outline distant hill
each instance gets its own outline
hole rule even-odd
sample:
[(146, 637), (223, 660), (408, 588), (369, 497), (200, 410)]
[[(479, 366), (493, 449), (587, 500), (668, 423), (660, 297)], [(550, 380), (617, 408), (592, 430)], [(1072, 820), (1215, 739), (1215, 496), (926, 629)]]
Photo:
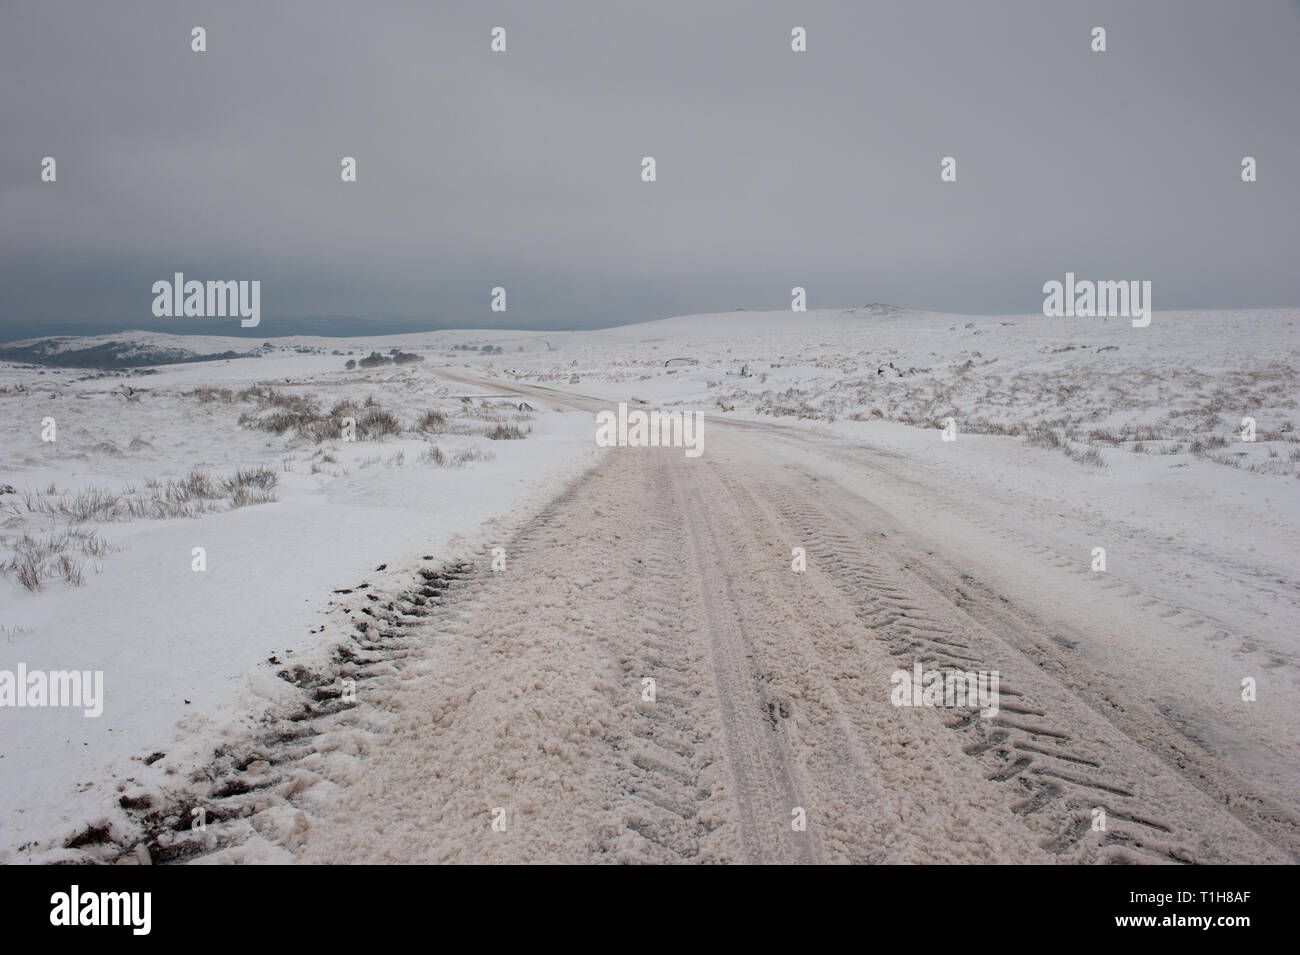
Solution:
[(265, 322), (253, 329), (242, 329), (237, 321), (187, 320), (158, 322), (115, 333), (77, 331), (75, 322), (56, 327), (43, 323), (37, 336), (0, 343), (0, 361), (51, 367), (117, 370), (191, 362), (260, 357), (273, 350), (345, 351), (362, 342), (387, 354), (389, 349), (468, 348), (477, 351), (488, 345), (507, 350), (554, 350), (556, 344), (578, 340), (595, 345), (608, 342), (655, 341), (685, 337), (737, 339), (758, 334), (781, 334), (793, 328), (860, 327), (864, 324), (898, 319), (952, 322), (955, 316), (916, 312), (881, 302), (868, 305), (794, 312), (788, 309), (757, 311), (738, 309), (729, 312), (696, 314), (589, 330), (566, 330), (431, 328), (428, 323), (385, 319), (367, 320), (340, 318), (299, 319), (281, 324)]
[(19, 319), (6, 321), (0, 325), (0, 344), (57, 336), (100, 336), (134, 330), (181, 335), (203, 335), (264, 340), (293, 336), (314, 336), (335, 338), (366, 337), (443, 330), (458, 327), (456, 323), (427, 319), (363, 318), (347, 316), (309, 316), (297, 318), (273, 319), (263, 318), (258, 326), (244, 329), (237, 318), (216, 319), (208, 318), (141, 319), (117, 327), (101, 320), (39, 321)]
[(0, 345), (0, 361), (58, 367), (121, 369), (189, 362), (249, 357), (261, 349), (257, 348), (244, 352), (229, 350), (218, 353), (202, 353), (180, 348), (167, 348), (127, 341), (110, 341), (76, 347), (73, 339), (42, 339), (38, 341), (15, 345)]

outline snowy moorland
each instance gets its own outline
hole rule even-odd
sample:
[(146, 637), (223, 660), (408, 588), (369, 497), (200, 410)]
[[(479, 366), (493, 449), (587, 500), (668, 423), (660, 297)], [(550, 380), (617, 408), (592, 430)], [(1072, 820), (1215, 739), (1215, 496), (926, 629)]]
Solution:
[[(274, 774), (266, 759), (239, 759), (269, 720), (304, 706), (330, 709), (351, 634), (419, 615), (424, 598), (472, 567), (491, 574), (494, 552), (601, 458), (590, 408), (620, 402), (706, 413), (705, 457), (713, 430), (780, 425), (890, 463), (876, 501), (922, 539), (941, 542), (947, 557), (1039, 619), (1078, 623), (1071, 652), (1288, 812), (1297, 810), (1300, 590), (1295, 544), (1300, 508), (1300, 310), (1156, 313), (1146, 329), (1120, 319), (960, 316), (869, 306), (839, 310), (698, 315), (589, 332), (455, 331), (365, 339), (282, 338), (246, 357), (110, 371), (0, 364), (0, 669), (104, 671), (103, 715), (56, 708), (0, 709), (0, 860), (114, 859), (190, 857), (178, 848), (190, 791), (246, 793), (249, 775)], [(294, 771), (238, 812), (255, 821), (221, 850), (234, 860), (355, 858), (344, 839), (304, 845), (302, 805), (324, 810), (345, 773)], [(69, 343), (79, 349), (124, 341), (148, 354), (248, 352), (246, 340), (131, 333)], [(1117, 591), (1098, 594), (1087, 581), (1094, 546), (1104, 547)], [(845, 459), (818, 472), (846, 488), (872, 479)], [(331, 738), (343, 758), (365, 755), (375, 727), (366, 735)], [(1260, 683), (1259, 702), (1231, 707), (1244, 676)], [(346, 368), (372, 352), (419, 359)], [(771, 468), (787, 467), (774, 437)], [(928, 858), (909, 840), (902, 858)]]
[[(95, 816), (118, 799), (122, 779), (162, 779), (188, 770), (289, 685), (275, 674), (327, 655), (367, 592), (383, 593), (424, 565), (481, 559), (518, 509), (536, 506), (595, 455), (587, 422), (502, 400), (466, 398), (482, 389), (441, 385), (426, 363), (347, 372), (344, 357), (310, 354), (297, 342), (259, 358), (168, 366), (154, 375), (5, 367), (0, 400), (10, 413), (3, 425), (0, 508), (5, 576), (0, 585), (0, 669), (103, 670), (106, 700), (103, 717), (87, 719), (76, 709), (6, 709), (0, 754), (0, 838), (7, 849)], [(342, 440), (339, 421), (354, 418), (356, 441)], [(55, 441), (41, 441), (42, 420), (54, 419)], [(196, 572), (194, 548), (202, 548), (205, 570)]]

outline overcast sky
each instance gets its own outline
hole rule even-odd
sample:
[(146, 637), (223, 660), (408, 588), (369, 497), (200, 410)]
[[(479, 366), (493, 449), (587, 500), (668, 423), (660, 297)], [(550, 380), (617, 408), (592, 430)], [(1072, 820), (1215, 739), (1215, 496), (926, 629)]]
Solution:
[[(568, 327), (616, 324), (690, 312), (789, 307), (792, 286), (807, 287), (810, 309), (883, 301), (929, 309), (989, 313), (1039, 311), (1043, 283), (1070, 270), (1085, 278), (1152, 280), (1155, 308), (1300, 306), (1300, 3), (1290, 0), (776, 2), (772, 0), (437, 2), (149, 2), (0, 2), (0, 328), (19, 319), (104, 319), (106, 331), (151, 317), (152, 283), (180, 271), (195, 279), (261, 279), (262, 329), (274, 335), (274, 318), (317, 314), (424, 317), (464, 326)], [(957, 183), (939, 182), (941, 157), (957, 158)], [(357, 157), (358, 183), (340, 181), (341, 157)], [(492, 286), (507, 288), (508, 312), (489, 311)], [(1258, 182), (1241, 182), (1241, 157), (1258, 159)], [(191, 52), (191, 27), (206, 27), (208, 52)], [(1108, 52), (1091, 52), (1091, 27), (1106, 27)], [(56, 157), (57, 183), (40, 182), (42, 157)], [(807, 53), (791, 52), (792, 27), (807, 28)], [(641, 181), (641, 157), (657, 159), (657, 182)], [(507, 29), (507, 52), (490, 51), (490, 30)]]

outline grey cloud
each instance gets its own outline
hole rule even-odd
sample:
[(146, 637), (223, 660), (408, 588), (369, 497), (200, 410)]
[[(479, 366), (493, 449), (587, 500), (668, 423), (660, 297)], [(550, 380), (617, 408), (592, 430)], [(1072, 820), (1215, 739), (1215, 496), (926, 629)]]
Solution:
[[(882, 300), (929, 308), (985, 312), (1037, 310), (1042, 282), (1066, 272), (1154, 281), (1156, 308), (1298, 304), (1300, 195), (1294, 180), (1300, 148), (1300, 4), (1276, 2), (1153, 2), (615, 3), (72, 3), (57, 0), (0, 5), (0, 322), (98, 317), (118, 326), (149, 315), (151, 282), (171, 276), (262, 279), (264, 329), (280, 314), (424, 315), (459, 325), (569, 326), (640, 320), (686, 311), (787, 306), (792, 285), (808, 287), (810, 308)], [(510, 290), (506, 316), (487, 310), (493, 285)], [(1260, 182), (1240, 183), (1241, 156), (1258, 157)], [(939, 159), (957, 157), (958, 183), (938, 182)], [(43, 155), (58, 159), (58, 184), (38, 182)], [(1092, 25), (1108, 28), (1108, 53), (1087, 49)], [(360, 182), (340, 183), (339, 160), (358, 158)], [(189, 51), (191, 26), (207, 27), (209, 53)], [(508, 29), (508, 53), (489, 52), (489, 29)], [(789, 51), (792, 26), (808, 28), (809, 52)], [(639, 181), (641, 156), (657, 158), (658, 182)]]

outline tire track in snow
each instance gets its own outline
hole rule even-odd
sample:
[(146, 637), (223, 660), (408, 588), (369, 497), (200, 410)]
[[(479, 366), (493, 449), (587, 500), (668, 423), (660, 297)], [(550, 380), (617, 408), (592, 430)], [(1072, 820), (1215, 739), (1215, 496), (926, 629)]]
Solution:
[[(883, 765), (903, 780), (920, 759), (937, 766), (953, 759), (953, 750), (935, 745), (943, 726), (931, 715), (914, 714), (927, 729), (902, 756), (880, 754), (876, 731), (897, 717), (884, 699), (868, 700), (875, 716), (862, 727), (845, 715), (843, 702), (813, 644), (813, 635), (841, 633), (853, 621), (848, 606), (831, 590), (805, 594), (789, 585), (780, 535), (752, 512), (753, 499), (720, 479), (719, 472), (672, 449), (616, 449), (510, 549), (510, 573), (481, 576), (481, 587), (440, 631), (427, 633), (429, 652), (383, 702), (400, 730), (370, 744), (363, 766), (340, 765), (327, 777), (340, 789), (316, 805), (302, 858), (311, 861), (813, 862), (962, 857), (947, 840), (918, 851), (917, 842), (962, 813), (974, 822), (975, 856), (989, 857), (989, 831), (1015, 838), (996, 789), (962, 766), (941, 782), (943, 799), (921, 786), (900, 799), (876, 778)], [(852, 665), (873, 671), (875, 685), (887, 687), (887, 656), (872, 646), (873, 658)], [(510, 824), (500, 833), (490, 828), (492, 807), (504, 807)], [(656, 703), (639, 698), (645, 675), (657, 680)], [(791, 826), (796, 806), (808, 814), (806, 831)], [(968, 796), (982, 788), (985, 804), (974, 805)]]
[[(267, 795), (304, 814), (283, 844), (305, 862), (392, 862), (1254, 861), (1284, 857), (1078, 700), (1060, 658), (1026, 655), (1041, 640), (992, 615), (989, 598), (925, 565), (890, 516), (830, 481), (767, 460), (766, 436), (718, 427), (703, 459), (685, 459), (679, 449), (610, 449), (602, 462), (558, 496), (507, 545), (508, 573), (476, 569), (418, 615), (403, 611), (376, 635), (401, 643), (354, 708), (330, 717), (276, 767), (296, 781)], [(906, 654), (931, 665), (1003, 671), (1003, 712), (992, 722), (959, 711), (899, 709), (889, 705), (889, 673)], [(809, 573), (790, 572), (789, 547), (809, 546)], [(1107, 808), (1109, 832), (1089, 833), (1090, 807)], [(790, 827), (795, 806), (808, 811), (807, 832)], [(641, 700), (643, 677), (656, 680), (656, 702)]]
[[(1276, 850), (1221, 806), (1181, 778), (1169, 779), (1168, 767), (1089, 706), (1082, 693), (1102, 679), (1081, 663), (1045, 649), (1043, 635), (1022, 631), (1024, 624), (993, 595), (980, 593), (968, 579), (951, 577), (928, 566), (897, 523), (865, 501), (825, 479), (802, 476), (794, 484), (767, 485), (767, 492), (808, 542), (811, 553), (840, 588), (853, 595), (862, 619), (908, 668), (917, 660), (927, 669), (1001, 671), (1001, 713), (986, 721), (971, 710), (949, 724), (968, 739), (963, 751), (987, 765), (992, 780), (1020, 787), (1022, 799), (1012, 808), (1020, 816), (1042, 815), (1052, 833), (1041, 845), (1051, 853), (1073, 861), (1255, 862), (1277, 856)], [(1107, 831), (1091, 834), (1091, 813), (1096, 807), (1106, 811)], [(1258, 826), (1286, 844), (1288, 826)], [(1207, 761), (1188, 755), (1187, 763), (1201, 769)]]

